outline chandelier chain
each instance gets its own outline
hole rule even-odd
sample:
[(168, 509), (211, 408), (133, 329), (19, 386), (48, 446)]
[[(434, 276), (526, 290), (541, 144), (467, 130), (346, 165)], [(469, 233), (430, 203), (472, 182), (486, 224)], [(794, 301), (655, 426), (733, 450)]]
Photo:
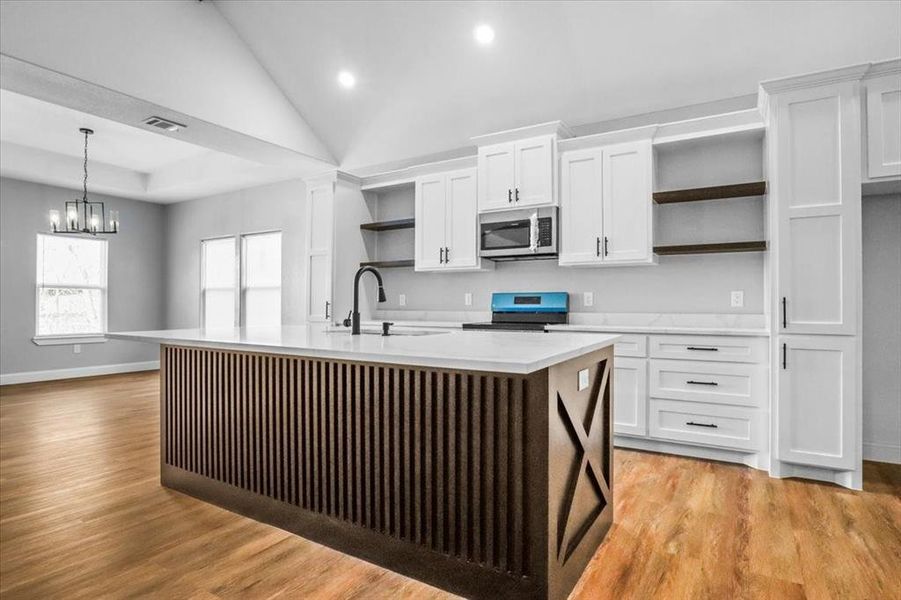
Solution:
[(88, 133), (86, 130), (84, 133), (85, 140), (84, 143), (84, 160), (83, 167), (84, 171), (83, 186), (83, 200), (86, 204), (87, 200), (87, 186), (88, 172), (87, 168), (88, 154), (87, 156), (88, 148)]

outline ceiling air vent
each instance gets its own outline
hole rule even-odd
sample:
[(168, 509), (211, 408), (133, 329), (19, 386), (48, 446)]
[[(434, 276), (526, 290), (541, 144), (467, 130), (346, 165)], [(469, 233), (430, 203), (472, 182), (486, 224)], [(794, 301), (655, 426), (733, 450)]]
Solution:
[(181, 124), (156, 116), (151, 116), (143, 121), (144, 124), (172, 132), (181, 129), (186, 128), (186, 125)]

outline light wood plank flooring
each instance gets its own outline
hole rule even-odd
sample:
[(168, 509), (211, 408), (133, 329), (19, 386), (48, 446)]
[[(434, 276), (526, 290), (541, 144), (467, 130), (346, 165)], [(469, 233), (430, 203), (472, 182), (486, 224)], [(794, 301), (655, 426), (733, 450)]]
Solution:
[[(221, 598), (449, 598), (438, 590), (319, 545), (161, 487), (158, 481), (158, 378), (155, 372), (0, 388), (0, 594), (4, 598), (115, 598), (138, 597), (214, 599)], [(615, 524), (571, 597), (580, 599), (769, 598), (901, 599), (901, 467), (867, 462), (864, 493), (798, 480), (776, 480), (749, 468), (653, 454), (619, 450), (616, 455)]]

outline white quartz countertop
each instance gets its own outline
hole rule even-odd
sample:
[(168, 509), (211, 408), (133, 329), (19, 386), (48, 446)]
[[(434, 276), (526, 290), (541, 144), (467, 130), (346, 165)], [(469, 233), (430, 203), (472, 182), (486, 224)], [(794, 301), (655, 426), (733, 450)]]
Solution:
[[(272, 328), (237, 328), (217, 330), (186, 329), (108, 333), (107, 338), (194, 347), (234, 350), (428, 367), (527, 374), (611, 345), (620, 336), (605, 334), (520, 332), (503, 332), (393, 327), (396, 335), (385, 337), (370, 333), (352, 337), (347, 329), (327, 330), (325, 326), (309, 325)], [(375, 328), (365, 327), (363, 331), (376, 332)], [(420, 335), (399, 335), (406, 332)]]
[(563, 324), (565, 325), (546, 325), (546, 331), (563, 332), (621, 333), (648, 334), (708, 335), (735, 336), (768, 336), (769, 332), (765, 329), (751, 328), (707, 327), (684, 327), (669, 325), (660, 326), (620, 325)]

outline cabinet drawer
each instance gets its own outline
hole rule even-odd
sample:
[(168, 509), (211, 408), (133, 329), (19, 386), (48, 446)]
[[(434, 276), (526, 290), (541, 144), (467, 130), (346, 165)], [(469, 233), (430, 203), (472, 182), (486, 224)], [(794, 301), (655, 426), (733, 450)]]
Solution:
[(751, 409), (665, 400), (651, 399), (650, 404), (650, 435), (655, 438), (713, 446), (719, 446), (751, 451), (760, 450), (763, 437), (763, 412)]
[(647, 356), (647, 336), (635, 334), (618, 334), (622, 337), (614, 344), (614, 355), (626, 357), (640, 357), (642, 358)]
[(676, 360), (666, 360), (652, 359), (650, 363), (650, 395), (655, 398), (661, 398), (728, 405), (759, 407), (765, 406), (767, 383), (767, 367), (763, 365)]
[(763, 363), (767, 361), (767, 338), (716, 336), (686, 336), (652, 335), (650, 339), (650, 357), (655, 358), (701, 360), (705, 361), (730, 362)]

